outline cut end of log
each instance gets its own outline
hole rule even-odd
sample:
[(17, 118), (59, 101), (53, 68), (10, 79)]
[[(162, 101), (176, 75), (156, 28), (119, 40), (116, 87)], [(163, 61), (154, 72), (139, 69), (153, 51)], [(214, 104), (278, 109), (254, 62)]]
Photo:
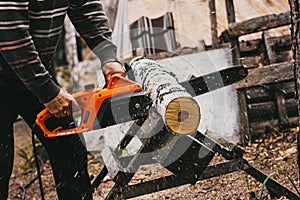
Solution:
[(191, 98), (187, 97), (180, 97), (171, 101), (168, 105), (166, 109), (165, 118), (165, 123), (167, 127), (172, 133), (177, 134), (186, 135), (194, 133), (197, 129), (200, 121), (200, 110), (199, 106), (195, 100)]

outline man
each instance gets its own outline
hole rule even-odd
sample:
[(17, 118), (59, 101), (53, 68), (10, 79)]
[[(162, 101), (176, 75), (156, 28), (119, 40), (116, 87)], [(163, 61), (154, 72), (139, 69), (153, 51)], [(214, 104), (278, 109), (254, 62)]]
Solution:
[[(116, 48), (110, 41), (111, 32), (106, 15), (99, 0), (13, 0), (0, 2), (0, 90), (1, 94), (0, 103), (0, 200), (7, 199), (8, 195), (8, 187), (13, 165), (13, 123), (19, 114), (31, 128), (34, 123), (37, 114), (46, 106), (55, 117), (60, 118), (72, 115), (72, 104), (76, 102), (71, 95), (59, 86), (50, 71), (50, 63), (56, 48), (66, 13), (67, 13), (77, 30), (89, 46), (101, 60), (103, 72), (107, 82), (113, 74), (124, 74), (124, 70), (116, 57)], [(42, 132), (35, 133), (48, 152), (54, 176), (59, 199), (92, 199), (90, 180), (87, 171), (86, 150), (77, 135), (57, 138), (45, 138)]]

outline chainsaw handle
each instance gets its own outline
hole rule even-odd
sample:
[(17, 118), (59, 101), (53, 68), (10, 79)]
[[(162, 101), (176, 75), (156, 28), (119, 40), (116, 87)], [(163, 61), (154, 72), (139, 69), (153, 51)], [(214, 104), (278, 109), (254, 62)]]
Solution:
[(53, 132), (56, 132), (62, 129), (62, 127), (57, 127), (55, 130), (51, 131), (46, 127), (45, 123), (49, 118), (53, 117), (53, 116), (48, 109), (49, 108), (46, 108), (44, 109), (38, 114), (36, 119), (36, 123), (41, 129), (44, 133), (45, 136), (49, 136), (53, 134)]
[(54, 137), (66, 135), (82, 133), (81, 132), (86, 131), (86, 129), (83, 129), (81, 130), (77, 127), (64, 130), (62, 126), (59, 126), (54, 129), (55, 130), (50, 131), (45, 124), (45, 122), (50, 118), (54, 116), (49, 112), (48, 108), (44, 108), (37, 116), (36, 121), (35, 123), (40, 127), (43, 132), (45, 137)]

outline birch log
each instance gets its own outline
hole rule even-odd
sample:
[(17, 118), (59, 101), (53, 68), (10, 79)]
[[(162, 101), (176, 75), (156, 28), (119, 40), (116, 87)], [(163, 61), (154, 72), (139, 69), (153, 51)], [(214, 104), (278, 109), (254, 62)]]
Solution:
[(199, 124), (200, 118), (200, 110), (199, 106), (196, 101), (192, 98), (190, 94), (186, 92), (185, 88), (178, 84), (178, 81), (174, 73), (172, 73), (172, 70), (167, 68), (166, 66), (162, 66), (153, 60), (148, 59), (139, 57), (134, 59), (130, 63), (134, 72), (135, 78), (138, 83), (141, 84), (144, 89), (149, 92), (153, 101), (153, 105), (157, 111), (161, 116), (168, 130), (175, 134), (180, 134), (184, 135), (194, 133), (197, 129)]

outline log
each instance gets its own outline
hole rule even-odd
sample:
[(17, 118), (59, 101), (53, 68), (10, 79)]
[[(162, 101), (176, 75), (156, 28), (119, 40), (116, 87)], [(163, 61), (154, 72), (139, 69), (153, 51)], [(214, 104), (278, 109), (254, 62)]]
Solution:
[(282, 35), (284, 36), (272, 37), (268, 38), (270, 39), (270, 43), (273, 43), (275, 45), (276, 51), (276, 52), (289, 51), (291, 50), (291, 40), (290, 35)]
[(261, 45), (261, 40), (259, 39), (255, 39), (257, 40), (245, 41), (240, 41), (240, 47), (241, 55), (242, 57), (249, 56), (256, 56), (260, 55), (260, 53), (259, 49)]
[[(274, 94), (270, 91), (270, 88), (271, 87), (262, 85), (260, 86), (248, 88), (246, 89), (247, 101), (248, 103), (252, 103), (265, 102), (270, 101), (273, 97)], [(295, 85), (293, 80), (290, 81), (279, 83), (279, 87), (281, 88), (281, 92), (283, 92), (286, 96), (286, 98), (294, 98), (295, 94)]]
[[(260, 55), (261, 52), (263, 47), (262, 48), (263, 43), (262, 39), (256, 39), (254, 40), (249, 40), (243, 41), (245, 40), (240, 41), (240, 45), (241, 57), (253, 56), (257, 56)], [(280, 57), (282, 53), (283, 52), (292, 50), (291, 49), (291, 42), (290, 35), (283, 35), (285, 36), (273, 37), (268, 37), (268, 42), (275, 50), (276, 48), (277, 56), (278, 57)]]
[(271, 88), (273, 91), (275, 95), (274, 94), (274, 99), (276, 103), (277, 110), (279, 121), (280, 128), (283, 128), (287, 126), (289, 122), (288, 121), (288, 114), (286, 108), (285, 92), (284, 94), (282, 91), (282, 90), (281, 86), (279, 86), (275, 84), (276, 85), (272, 85)]
[(216, 8), (215, 4), (215, 0), (209, 0), (209, 6), (211, 22), (211, 32), (212, 44), (212, 48), (214, 49), (218, 48), (218, 38), (217, 23)]
[[(254, 122), (250, 123), (250, 129), (252, 134), (255, 133), (264, 133), (266, 128), (278, 128), (279, 124), (279, 120), (277, 119), (271, 119), (273, 120), (262, 121)], [(297, 127), (298, 125), (298, 123), (299, 117), (290, 117), (292, 118), (288, 118), (288, 119), (289, 122), (288, 127)]]
[[(268, 102), (259, 103), (249, 104), (248, 107), (248, 114), (251, 122), (252, 121), (262, 121), (268, 119), (276, 118), (279, 116), (278, 115), (275, 102), (270, 101)], [(285, 102), (285, 106), (287, 114), (287, 116), (292, 117), (294, 117), (298, 115), (297, 112), (297, 103), (295, 99), (286, 99)]]
[(135, 78), (137, 82), (141, 84), (144, 89), (149, 92), (153, 102), (153, 106), (161, 116), (165, 124), (169, 131), (175, 134), (182, 134), (184, 135), (194, 133), (197, 129), (199, 125), (200, 117), (200, 109), (198, 104), (186, 90), (179, 84), (175, 74), (168, 68), (159, 64), (153, 60), (145, 58), (139, 57), (134, 59), (130, 63), (134, 72)]
[(232, 23), (236, 21), (235, 14), (235, 12), (233, 0), (226, 0), (225, 4), (226, 3), (227, 18), (228, 22), (228, 23)]
[[(240, 64), (240, 47), (239, 45), (238, 36), (231, 36), (230, 34), (230, 44), (231, 44), (233, 64), (236, 65)], [(234, 4), (233, 0), (227, 0), (225, 1), (226, 5), (227, 18), (228, 24), (230, 24), (235, 23), (236, 21), (235, 13)]]
[(236, 84), (236, 88), (239, 89), (243, 88), (256, 86), (269, 84), (272, 83), (278, 83), (282, 81), (286, 81), (291, 80), (294, 78), (293, 69), (293, 63), (291, 62), (286, 62), (282, 63), (279, 63), (267, 66), (260, 68), (258, 68), (251, 70), (246, 78)]
[(298, 104), (296, 99), (294, 98), (290, 99), (287, 99), (286, 102), (286, 109), (289, 117), (298, 117), (299, 115), (298, 111), (297, 107), (298, 109)]
[(259, 119), (257, 118), (270, 119), (271, 119), (275, 117), (276, 113), (276, 107), (274, 102), (263, 102), (265, 103), (260, 103), (252, 104), (248, 105), (248, 114), (250, 121), (257, 120)]
[(249, 142), (247, 141), (251, 141), (251, 138), (249, 126), (249, 118), (247, 109), (247, 105), (246, 94), (245, 89), (241, 89), (243, 90), (238, 91), (238, 95), (239, 107), (240, 111), (239, 112), (241, 124), (241, 125), (242, 143), (245, 144)]
[(269, 91), (269, 87), (265, 86), (256, 86), (258, 87), (247, 88), (246, 90), (246, 94), (248, 103), (253, 103), (266, 102), (271, 100), (271, 95)]
[(267, 15), (260, 17), (255, 18), (241, 22), (237, 23), (233, 22), (229, 24), (229, 28), (228, 32), (231, 37), (236, 37), (261, 31), (262, 31), (278, 27), (288, 25), (290, 24), (290, 12), (283, 12), (285, 13)]
[[(256, 68), (261, 65), (262, 65), (262, 58), (261, 54), (256, 56), (254, 55), (250, 56), (252, 57), (248, 56), (241, 58), (243, 65), (248, 66), (249, 72), (250, 70), (251, 69)], [(258, 50), (257, 53), (260, 53)]]

